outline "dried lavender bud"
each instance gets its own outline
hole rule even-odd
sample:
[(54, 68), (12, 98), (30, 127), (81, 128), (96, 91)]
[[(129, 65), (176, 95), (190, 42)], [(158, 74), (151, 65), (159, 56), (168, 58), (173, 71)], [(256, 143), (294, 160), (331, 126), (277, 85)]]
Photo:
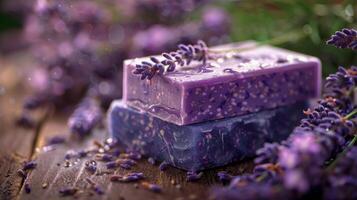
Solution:
[(112, 151), (112, 155), (115, 157), (119, 157), (121, 154), (121, 153), (120, 149), (115, 149)]
[(99, 186), (97, 185), (93, 187), (93, 190), (99, 195), (103, 195), (104, 194), (104, 190)]
[(202, 177), (203, 173), (203, 172), (198, 173), (198, 174), (195, 172), (187, 172), (186, 179), (187, 182), (193, 182), (197, 181)]
[(118, 166), (116, 161), (109, 161), (111, 162), (107, 162), (106, 165), (107, 169), (112, 169), (117, 167)]
[(115, 161), (118, 163), (120, 163), (132, 166), (137, 164), (137, 162), (131, 159), (126, 158), (122, 159), (124, 158), (120, 158)]
[(163, 56), (166, 60), (159, 61), (156, 57), (150, 57), (150, 60), (154, 63), (143, 61), (141, 65), (137, 63), (136, 68), (133, 72), (133, 74), (140, 75), (142, 80), (146, 79), (150, 80), (157, 74), (163, 74), (166, 67), (166, 72), (171, 72), (175, 70), (176, 64), (182, 66), (189, 65), (192, 60), (201, 61), (205, 64), (207, 59), (207, 47), (204, 42), (200, 40), (194, 45), (186, 45), (182, 44), (178, 45), (179, 49), (175, 52), (167, 53), (163, 53)]
[(130, 173), (124, 176), (113, 175), (110, 180), (116, 182), (135, 182), (143, 179), (144, 177), (143, 173), (133, 172), (131, 173)]
[(164, 170), (168, 169), (169, 165), (170, 164), (165, 161), (163, 161), (159, 166), (159, 170), (162, 171), (166, 171)]
[(30, 183), (25, 183), (24, 188), (25, 192), (27, 193), (31, 193), (31, 188), (29, 184)]
[(113, 160), (113, 156), (108, 154), (103, 154), (102, 159), (103, 161), (108, 162)]
[(119, 181), (122, 177), (123, 176), (114, 175), (110, 177), (110, 181), (115, 182)]
[(24, 101), (23, 105), (24, 109), (31, 110), (36, 109), (43, 105), (45, 102), (46, 104), (46, 99), (42, 97), (44, 96), (39, 95), (35, 95), (37, 96), (31, 96), (26, 98)]
[(130, 170), (131, 169), (131, 165), (124, 163), (119, 164), (120, 167), (124, 169)]
[(89, 178), (88, 177), (85, 179), (90, 185), (92, 190), (99, 195), (103, 195), (104, 194), (104, 190), (102, 188)]
[(54, 136), (48, 139), (47, 140), (46, 145), (50, 145), (61, 144), (66, 142), (66, 138), (64, 136), (56, 135), (58, 136)]
[(29, 162), (25, 162), (23, 166), (23, 170), (24, 170), (27, 171), (25, 170), (35, 169), (37, 165), (38, 164), (34, 161), (27, 161)]
[(87, 157), (88, 153), (88, 152), (84, 150), (80, 150), (78, 153), (79, 158), (82, 158)]
[(94, 99), (86, 99), (82, 101), (82, 102), (76, 109), (71, 116), (68, 121), (68, 125), (71, 130), (71, 132), (78, 135), (82, 137), (90, 133), (93, 128), (101, 121), (102, 117), (102, 113), (101, 109), (97, 103)]
[(354, 50), (357, 50), (357, 31), (354, 29), (349, 29), (345, 28), (340, 31), (335, 31), (337, 32), (333, 35), (331, 37), (326, 43), (332, 45), (333, 45), (339, 48), (350, 48)]
[(64, 156), (66, 160), (69, 160), (75, 157), (76, 157), (77, 154), (75, 154), (77, 153), (72, 150), (70, 150), (66, 152), (65, 156)]
[(67, 187), (69, 188), (64, 188), (59, 190), (59, 193), (63, 196), (72, 196), (74, 195), (79, 191), (78, 188), (74, 187)]
[(28, 113), (22, 113), (16, 120), (16, 125), (18, 125), (25, 128), (34, 128), (36, 125), (35, 121), (32, 118)]
[(161, 185), (160, 187), (159, 185), (146, 182), (142, 182), (141, 185), (143, 187), (146, 189), (147, 189), (153, 192), (159, 193), (163, 192), (162, 191)]

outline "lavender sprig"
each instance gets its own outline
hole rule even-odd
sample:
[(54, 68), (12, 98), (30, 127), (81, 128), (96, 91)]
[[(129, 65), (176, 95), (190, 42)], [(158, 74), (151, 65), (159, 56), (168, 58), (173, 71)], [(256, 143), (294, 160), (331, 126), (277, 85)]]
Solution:
[(101, 109), (95, 99), (86, 98), (88, 99), (84, 99), (82, 103), (81, 103), (70, 117), (68, 121), (68, 125), (72, 133), (73, 133), (82, 137), (90, 133), (93, 128), (101, 121), (102, 117), (102, 113)]
[[(337, 186), (344, 181), (356, 180), (356, 175), (348, 171), (347, 175), (340, 179), (335, 178), (339, 183), (329, 183), (330, 167), (326, 168), (331, 160), (335, 160), (339, 163), (338, 155), (346, 149), (347, 144), (351, 145), (355, 139), (357, 112), (356, 106), (352, 94), (357, 85), (357, 68), (353, 67), (346, 69), (340, 67), (338, 71), (327, 78), (324, 89), (325, 93), (323, 98), (314, 109), (305, 111), (306, 118), (302, 120), (300, 125), (294, 130), (289, 138), (280, 144), (267, 144), (261, 149), (257, 151), (258, 156), (255, 161), (257, 165), (251, 174), (246, 174), (233, 177), (228, 188), (223, 188), (214, 190), (213, 195), (218, 199), (258, 199), (262, 198), (267, 199), (300, 199), (306, 196), (313, 195), (317, 188), (333, 187), (327, 191), (324, 191), (324, 198), (332, 196), (336, 197), (342, 195), (343, 191), (343, 187)], [(356, 196), (354, 190), (350, 190), (352, 191), (348, 197)], [(340, 170), (332, 166), (332, 170)], [(328, 193), (333, 190), (333, 194)], [(265, 195), (260, 196), (261, 192)], [(346, 199), (344, 198), (334, 198), (337, 199)], [(350, 185), (349, 183), (343, 186)]]
[(337, 32), (333, 35), (331, 37), (326, 43), (330, 45), (333, 45), (339, 48), (349, 48), (355, 50), (357, 50), (357, 30), (345, 28), (340, 31), (335, 31)]
[(140, 64), (136, 64), (136, 68), (133, 72), (133, 74), (141, 75), (141, 80), (145, 79), (150, 80), (157, 74), (161, 75), (165, 72), (172, 72), (176, 69), (177, 65), (182, 66), (189, 65), (193, 60), (202, 61), (205, 65), (207, 58), (207, 51), (208, 49), (206, 44), (200, 39), (195, 45), (186, 45), (182, 44), (178, 45), (179, 50), (169, 53), (163, 53), (164, 60), (160, 61), (157, 57), (150, 57), (151, 62), (144, 61)]

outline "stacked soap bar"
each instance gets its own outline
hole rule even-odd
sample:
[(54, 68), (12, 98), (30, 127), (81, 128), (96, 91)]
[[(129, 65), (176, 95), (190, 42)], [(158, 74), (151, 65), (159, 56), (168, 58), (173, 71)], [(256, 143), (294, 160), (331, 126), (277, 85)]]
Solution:
[(133, 150), (139, 151), (160, 161), (165, 161), (179, 168), (195, 171), (224, 165), (243, 158), (253, 156), (255, 151), (266, 142), (279, 141), (287, 137), (302, 116), (302, 111), (305, 107), (308, 99), (319, 96), (321, 70), (320, 61), (316, 58), (269, 46), (260, 46), (253, 42), (224, 45), (209, 49), (207, 62), (192, 62), (187, 66), (177, 66), (175, 71), (154, 75), (151, 80), (141, 80), (139, 76), (131, 72), (144, 61), (162, 62), (165, 57), (131, 59), (124, 62), (124, 70), (123, 99), (113, 102), (108, 114), (109, 128), (112, 136), (118, 139), (121, 144)]
[(287, 137), (302, 116), (302, 110), (307, 107), (305, 103), (297, 103), (287, 106), (246, 115), (184, 126), (180, 126), (173, 123), (167, 122), (139, 110), (129, 107), (122, 101), (119, 100), (112, 103), (108, 116), (110, 133), (123, 145), (133, 150), (149, 155), (157, 160), (166, 161), (172, 165), (179, 168), (191, 171), (195, 171), (224, 165), (244, 158), (253, 156), (256, 149), (262, 147), (265, 142), (279, 141)]
[[(210, 49), (222, 52), (233, 49), (246, 49), (241, 52), (230, 52), (211, 60), (205, 65), (194, 61), (188, 66), (183, 67), (162, 76), (156, 76), (150, 81), (142, 81), (139, 76), (132, 74), (136, 64), (151, 60), (147, 58), (126, 60), (124, 64), (124, 101), (129, 105), (144, 110), (152, 115), (168, 122), (180, 125), (185, 125), (251, 113), (280, 106), (289, 105), (299, 101), (318, 96), (320, 91), (321, 64), (317, 58), (269, 46), (258, 46), (253, 42), (246, 42), (242, 43), (214, 47)], [(155, 57), (160, 60), (165, 59), (160, 56)]]

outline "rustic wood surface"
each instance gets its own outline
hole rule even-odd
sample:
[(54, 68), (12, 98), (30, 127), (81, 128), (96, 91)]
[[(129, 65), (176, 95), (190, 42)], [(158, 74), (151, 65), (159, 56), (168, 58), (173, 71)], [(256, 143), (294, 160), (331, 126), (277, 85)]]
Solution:
[[(102, 141), (108, 137), (104, 127), (98, 129), (89, 137), (81, 141), (71, 139), (65, 144), (54, 145), (52, 149), (44, 148), (46, 140), (55, 135), (62, 135), (71, 138), (65, 123), (69, 113), (56, 113), (49, 109), (43, 109), (36, 114), (36, 127), (31, 129), (25, 129), (15, 125), (14, 121), (21, 111), (21, 103), (27, 90), (23, 86), (26, 81), (26, 74), (23, 70), (28, 63), (28, 57), (22, 56), (20, 60), (18, 55), (14, 57), (0, 57), (0, 155), (0, 199), (60, 199), (64, 198), (95, 199), (144, 199), (148, 200), (155, 199), (207, 199), (210, 186), (219, 185), (216, 175), (217, 172), (223, 170), (238, 174), (251, 170), (252, 162), (248, 161), (217, 169), (205, 171), (203, 177), (197, 182), (186, 182), (186, 172), (171, 167), (162, 172), (155, 166), (148, 163), (145, 158), (141, 160), (130, 170), (117, 169), (107, 174), (103, 163), (98, 162), (99, 168), (96, 174), (91, 174), (84, 169), (86, 158), (72, 161), (70, 166), (66, 168), (64, 157), (67, 151), (84, 149), (93, 145), (93, 140)], [(144, 173), (146, 181), (160, 185), (163, 189), (162, 193), (155, 193), (142, 188), (133, 183), (124, 183), (110, 182), (109, 178), (113, 173), (123, 175), (133, 171)], [(24, 181), (16, 172), (22, 165), (22, 161), (35, 159), (39, 166), (30, 172)], [(59, 194), (59, 189), (75, 186), (80, 190), (75, 196), (63, 197)], [(90, 179), (101, 187), (105, 192), (101, 195), (95, 193), (90, 189), (86, 177)], [(30, 186), (31, 192), (26, 194), (24, 187), (26, 183)]]

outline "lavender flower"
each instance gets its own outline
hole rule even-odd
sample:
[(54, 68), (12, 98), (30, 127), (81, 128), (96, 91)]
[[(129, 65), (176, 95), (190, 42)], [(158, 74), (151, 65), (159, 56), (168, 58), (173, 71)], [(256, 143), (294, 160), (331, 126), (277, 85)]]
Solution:
[(133, 74), (141, 75), (141, 80), (147, 79), (150, 80), (157, 74), (162, 75), (165, 71), (170, 72), (174, 71), (177, 65), (181, 66), (188, 65), (194, 60), (201, 61), (205, 64), (207, 59), (207, 46), (204, 42), (200, 40), (194, 45), (184, 45), (182, 44), (178, 45), (179, 50), (169, 53), (164, 53), (161, 55), (165, 58), (161, 61), (155, 57), (150, 58), (151, 62), (144, 61), (140, 64), (136, 64), (136, 68), (133, 72)]
[(109, 161), (111, 162), (107, 162), (106, 165), (107, 169), (112, 169), (117, 167), (118, 165), (116, 161)]
[(29, 184), (30, 183), (25, 183), (24, 185), (24, 189), (26, 193), (31, 193), (31, 188)]
[(124, 169), (130, 170), (131, 169), (131, 165), (124, 163), (120, 163), (119, 166)]
[(147, 189), (153, 192), (158, 193), (162, 192), (162, 189), (159, 185), (150, 183), (148, 182), (142, 182), (141, 185), (142, 186), (146, 189)]
[(113, 182), (136, 182), (143, 179), (144, 177), (143, 173), (133, 172), (131, 173), (130, 173), (126, 175), (122, 176), (116, 175), (111, 176), (110, 180)]
[(345, 28), (340, 31), (335, 31), (337, 32), (333, 35), (331, 37), (326, 43), (332, 45), (333, 45), (339, 48), (350, 48), (354, 50), (357, 50), (357, 31), (354, 29), (349, 29)]
[(76, 194), (79, 190), (78, 188), (74, 187), (69, 187), (67, 188), (63, 188), (59, 190), (59, 193), (63, 196), (72, 196)]
[(28, 113), (25, 112), (21, 114), (16, 120), (16, 124), (22, 127), (27, 128), (34, 128), (36, 126), (36, 122), (34, 120)]
[(104, 193), (104, 191), (100, 186), (96, 185), (93, 187), (93, 190), (99, 195), (103, 195)]
[(257, 156), (254, 161), (255, 161), (256, 164), (271, 163), (276, 163), (276, 162), (278, 158), (277, 154), (279, 150), (279, 145), (276, 143), (266, 143), (262, 148), (257, 150), (256, 152)]
[(70, 128), (72, 133), (76, 134), (82, 137), (86, 135), (101, 121), (102, 117), (102, 112), (96, 101), (93, 99), (85, 99), (77, 108), (71, 116), (68, 121), (68, 125)]
[(50, 145), (61, 144), (66, 142), (66, 138), (65, 137), (60, 135), (57, 135), (52, 137), (48, 139), (47, 140), (46, 145)]
[(25, 171), (29, 170), (34, 169), (37, 167), (37, 163), (34, 161), (27, 161), (29, 162), (25, 162), (23, 166), (23, 170)]

